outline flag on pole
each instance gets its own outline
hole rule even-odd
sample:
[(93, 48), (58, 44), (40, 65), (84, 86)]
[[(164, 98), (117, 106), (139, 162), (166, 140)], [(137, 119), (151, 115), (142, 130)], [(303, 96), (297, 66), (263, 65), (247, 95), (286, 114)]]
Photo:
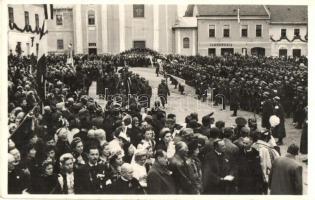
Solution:
[(44, 9), (45, 19), (48, 20), (46, 19), (51, 19), (52, 21), (53, 17), (53, 5), (52, 4), (46, 5), (48, 4), (44, 4)]
[(37, 69), (36, 78), (38, 94), (43, 102), (45, 99), (46, 94), (45, 83), (45, 79), (47, 60), (46, 56), (47, 52), (47, 36), (46, 36), (48, 32), (47, 25), (48, 20), (52, 20), (53, 18), (53, 6), (52, 4), (48, 5), (45, 4), (43, 5), (45, 18), (43, 21), (41, 33), (39, 38), (39, 42), (37, 60)]
[(240, 22), (240, 8), (238, 8), (237, 14), (237, 18), (239, 24)]

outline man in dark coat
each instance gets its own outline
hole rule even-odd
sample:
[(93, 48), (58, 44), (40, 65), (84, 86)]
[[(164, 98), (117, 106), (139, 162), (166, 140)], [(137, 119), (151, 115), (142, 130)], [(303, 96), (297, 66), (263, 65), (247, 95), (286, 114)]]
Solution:
[(239, 167), (238, 168), (238, 177), (237, 181), (238, 189), (239, 194), (262, 194), (263, 192), (262, 188), (263, 182), (263, 177), (262, 172), (260, 169), (260, 161), (259, 152), (255, 149), (250, 146), (254, 143), (250, 137), (245, 137), (243, 140), (243, 147), (240, 151), (238, 162)]
[(230, 110), (234, 111), (233, 112), (232, 116), (237, 116), (237, 111), (239, 107), (239, 103), (240, 99), (239, 94), (239, 89), (235, 86), (233, 87), (232, 88), (230, 94)]
[(81, 185), (81, 189), (83, 189), (79, 192), (82, 194), (98, 194), (107, 193), (112, 182), (111, 177), (112, 179), (112, 174), (110, 166), (106, 166), (102, 164), (98, 163), (99, 155), (99, 150), (96, 146), (92, 146), (89, 148), (88, 155), (88, 163), (79, 168), (77, 173), (81, 175), (78, 178)]
[(30, 176), (19, 167), (16, 167), (15, 163), (16, 161), (13, 155), (9, 153), (8, 156), (8, 194), (20, 194), (29, 187)]
[(167, 96), (171, 95), (170, 94), (169, 88), (168, 87), (164, 79), (162, 79), (162, 80), (158, 87), (158, 96), (160, 97), (161, 101), (163, 107), (165, 107), (165, 104), (167, 104)]
[(112, 186), (110, 193), (115, 194), (125, 194), (123, 195), (130, 194), (144, 194), (144, 190), (143, 189), (139, 183), (139, 181), (133, 177), (133, 170), (132, 166), (128, 163), (124, 163), (121, 167), (121, 176)]
[(230, 194), (234, 192), (234, 184), (233, 182), (235, 178), (231, 171), (231, 167), (228, 159), (224, 154), (225, 145), (223, 140), (218, 140), (214, 142), (214, 150), (209, 152), (206, 156), (204, 161), (203, 168), (203, 188), (204, 194)]
[(170, 163), (170, 168), (173, 173), (173, 176), (177, 184), (177, 193), (182, 194), (197, 194), (196, 188), (194, 187), (193, 182), (193, 175), (191, 171), (187, 162), (188, 151), (188, 147), (186, 143), (182, 141), (179, 142), (175, 144), (175, 155), (171, 158)]
[(272, 101), (268, 98), (269, 93), (268, 92), (264, 92), (263, 97), (264, 95), (265, 100), (262, 105), (262, 127), (265, 128), (269, 129), (270, 128), (270, 124), (269, 119), (270, 117), (273, 113), (273, 105)]
[(269, 182), (270, 188), (270, 194), (287, 195), (301, 195), (303, 191), (303, 183), (302, 179), (303, 169), (301, 165), (295, 160), (295, 158), (299, 151), (299, 147), (292, 143), (288, 148), (286, 157), (279, 157), (274, 160), (270, 174)]
[(167, 155), (165, 151), (161, 150), (157, 150), (156, 154), (155, 155), (155, 161), (148, 173), (147, 181), (148, 187), (147, 186), (148, 194), (176, 194), (176, 186), (174, 178), (173, 180), (172, 172), (167, 168), (168, 162)]

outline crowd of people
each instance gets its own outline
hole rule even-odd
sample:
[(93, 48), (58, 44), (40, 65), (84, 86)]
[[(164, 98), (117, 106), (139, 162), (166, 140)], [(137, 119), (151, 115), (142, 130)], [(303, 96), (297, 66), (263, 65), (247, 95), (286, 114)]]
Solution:
[[(164, 97), (150, 105), (152, 89), (145, 79), (128, 71), (127, 67), (117, 70), (117, 63), (111, 60), (112, 56), (78, 57), (74, 58), (74, 65), (67, 64), (67, 58), (60, 56), (48, 56), (47, 61), (45, 98), (41, 99), (37, 91), (40, 86), (34, 79), (36, 72), (36, 62), (31, 58), (10, 55), (8, 66), (9, 95), (8, 122), (9, 128), (8, 151), (8, 194), (188, 194), (268, 194), (268, 188), (271, 194), (302, 194), (302, 167), (293, 160), (299, 151), (299, 147), (293, 144), (289, 146), (286, 156), (282, 156), (273, 136), (278, 126), (274, 127), (268, 117), (266, 129), (258, 129), (256, 119), (235, 118), (236, 127), (226, 127), (224, 121), (216, 121), (214, 112), (200, 118), (196, 112), (187, 115), (183, 123), (177, 121), (175, 114), (166, 112), (163, 108), (170, 94), (164, 81), (159, 85), (159, 94)], [(98, 82), (98, 94), (104, 95), (107, 101), (105, 108), (101, 107), (96, 100), (88, 96), (88, 89), (94, 79)], [(167, 65), (165, 70), (192, 82), (185, 71), (191, 67), (174, 64), (173, 72)], [(218, 84), (217, 80), (229, 79), (228, 74), (235, 72), (236, 67), (223, 67), (218, 79), (210, 79), (212, 84)], [(117, 94), (132, 97), (126, 101), (107, 98), (107, 96)], [(144, 102), (139, 99), (140, 94), (146, 94), (149, 100)], [(284, 173), (290, 173), (290, 178), (283, 180)], [(202, 66), (194, 66), (197, 70), (204, 70)], [(189, 76), (200, 77), (190, 71)], [(239, 76), (233, 82), (239, 84)], [(238, 62), (247, 62), (239, 57)], [(105, 86), (109, 93), (103, 93)], [(176, 59), (169, 58), (170, 63)], [(228, 77), (224, 78), (226, 72)]]

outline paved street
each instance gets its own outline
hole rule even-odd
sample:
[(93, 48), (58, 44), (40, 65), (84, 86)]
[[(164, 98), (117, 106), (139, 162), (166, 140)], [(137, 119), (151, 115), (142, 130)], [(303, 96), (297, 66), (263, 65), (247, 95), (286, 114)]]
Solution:
[[(185, 85), (185, 95), (181, 95), (178, 91), (173, 85), (169, 85), (169, 87), (171, 94), (168, 98), (168, 104), (166, 109), (167, 113), (172, 113), (176, 114), (178, 123), (183, 123), (186, 116), (193, 112), (197, 112), (200, 120), (205, 115), (214, 112), (214, 117), (216, 121), (221, 120), (225, 121), (225, 126), (227, 127), (235, 125), (235, 117), (231, 116), (232, 112), (227, 105), (226, 110), (222, 110), (222, 105), (216, 106), (212, 106), (210, 100), (206, 102), (200, 102), (194, 94), (194, 89), (189, 86)], [(155, 69), (151, 68), (142, 68), (130, 68), (134, 73), (138, 74), (142, 77), (146, 78), (149, 82), (153, 89), (153, 97), (151, 100), (151, 106), (157, 97), (157, 89), (158, 85), (163, 77), (162, 76), (156, 77)], [(281, 146), (281, 153), (284, 155), (289, 144), (295, 142), (298, 146), (300, 143), (301, 130), (295, 129), (292, 125), (292, 119), (287, 118), (285, 124), (287, 136), (284, 140), (285, 145)], [(297, 159), (303, 166), (303, 172), (304, 190), (303, 194), (306, 194), (307, 190), (307, 165), (300, 161), (306, 157), (301, 155)], [(106, 105), (104, 100), (99, 100), (96, 96), (96, 85), (97, 84), (93, 83), (90, 89), (90, 96), (95, 97), (102, 106)], [(239, 111), (238, 115), (246, 118), (254, 117), (254, 113), (243, 111)], [(256, 115), (258, 127), (261, 127), (261, 117), (258, 115)]]

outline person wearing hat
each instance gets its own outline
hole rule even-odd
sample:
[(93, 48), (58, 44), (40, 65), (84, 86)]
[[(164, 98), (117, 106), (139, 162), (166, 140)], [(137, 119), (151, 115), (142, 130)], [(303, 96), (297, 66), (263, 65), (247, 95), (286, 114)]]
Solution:
[(276, 158), (273, 163), (269, 177), (270, 194), (275, 195), (273, 194), (282, 195), (302, 195), (303, 189), (303, 183), (302, 179), (303, 169), (301, 165), (297, 162), (296, 157), (299, 151), (299, 147), (295, 144), (291, 144), (287, 150), (287, 154), (283, 157)]
[(270, 125), (269, 119), (272, 114), (274, 109), (272, 100), (269, 97), (269, 92), (265, 92), (263, 93), (264, 101), (263, 103), (262, 101), (262, 125), (260, 125), (264, 128), (270, 129), (268, 128), (272, 127)]
[(240, 101), (240, 89), (237, 87), (233, 85), (230, 92), (230, 110), (233, 111), (232, 117), (233, 116), (237, 116), (237, 111), (239, 107)]
[(155, 150), (161, 149), (167, 152), (169, 157), (169, 155), (171, 150), (171, 146), (173, 145), (173, 139), (172, 134), (169, 128), (163, 128), (160, 132), (158, 139), (159, 137), (159, 139), (157, 143), (156, 142)]
[(170, 96), (170, 92), (168, 87), (164, 79), (162, 79), (161, 82), (158, 87), (158, 96), (159, 96), (163, 107), (165, 108), (165, 104), (169, 103), (167, 101), (167, 96)]

